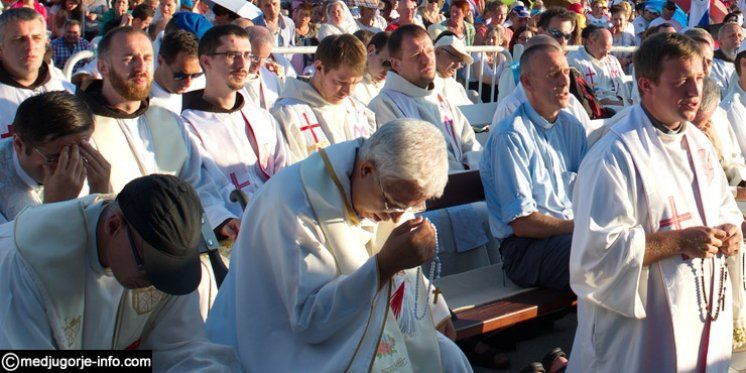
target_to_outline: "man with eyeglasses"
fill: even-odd
[[[365,72],[366,62],[365,48],[361,41],[351,34],[331,35],[322,40],[315,53],[314,73],[309,82],[289,78],[282,94],[271,111],[280,124],[291,153],[291,163],[301,161],[317,150],[337,143],[362,137],[369,137],[377,128],[374,114],[351,96],[355,87],[362,79]]]
[[[366,71],[362,81],[356,87],[351,95],[365,105],[368,105],[373,98],[379,93],[385,80],[388,69],[388,59],[389,55],[387,45],[390,34],[390,32],[379,32],[372,37],[367,46]]]
[[[384,123],[397,118],[416,118],[429,122],[441,130],[447,141],[449,153],[449,164],[452,172],[477,167],[481,149],[469,122],[452,99],[445,95],[435,83],[436,69],[434,46],[427,32],[417,25],[407,25],[399,28],[390,35],[388,46],[390,63],[392,68],[388,73],[382,90],[369,104],[370,109],[374,111],[378,123]]]
[[[265,182],[287,164],[287,149],[278,124],[269,112],[261,108],[242,94],[252,58],[252,51],[247,32],[237,25],[216,26],[207,31],[200,41],[198,52],[200,62],[205,72],[207,83],[205,89],[185,94],[182,118],[187,129],[194,135],[200,154],[217,166],[217,173],[211,173],[210,177],[224,199],[229,199],[232,192],[238,190],[250,199]],[[229,205],[229,211],[236,216],[241,216],[243,212],[240,203],[234,202]]]
[[[110,189],[109,182],[110,166],[100,153],[88,143],[93,131],[93,114],[84,102],[66,91],[52,91],[29,98],[19,105],[13,124],[14,132],[12,139],[0,140],[0,161],[5,167],[0,168],[0,220],[13,220],[20,211],[29,206],[68,200],[94,193],[108,193]]]
[[[275,44],[274,38],[267,28],[262,26],[252,26],[246,28],[249,38],[251,44],[252,56],[248,70],[248,75],[245,87],[249,97],[256,105],[263,109],[267,110],[271,109],[281,93],[284,85],[285,76],[282,67],[274,61],[271,52],[272,49]]]
[[[504,270],[510,280],[522,287],[545,287],[564,290],[569,290],[569,259],[573,226],[573,213],[571,201],[574,179],[588,147],[585,128],[576,118],[566,111],[571,95],[569,91],[569,67],[563,50],[555,43],[544,43],[527,47],[521,57],[521,81],[527,100],[509,117],[491,127],[490,136],[480,163],[480,173],[485,192],[492,235],[499,241]]]
[[[198,39],[193,33],[182,30],[178,30],[165,35],[158,53],[158,66],[155,70],[153,82],[150,93],[150,105],[164,108],[178,115],[181,115],[183,94],[192,88],[193,82],[197,79],[202,77],[203,73],[197,57]]]
[[[235,353],[229,348],[211,343],[206,339],[198,307],[199,297],[195,290],[201,279],[199,251],[202,210],[196,192],[187,184],[172,175],[151,175],[130,181],[115,198],[111,195],[92,195],[80,199],[28,208],[18,215],[15,222],[0,227],[0,290],[4,295],[0,315],[3,325],[0,329],[0,349],[81,350],[115,350],[134,349],[153,350],[152,368],[156,371],[239,371]]]
[[[60,71],[44,61],[44,57],[47,41],[46,24],[44,18],[32,8],[17,8],[4,11],[0,17],[0,98],[0,139],[11,137],[13,129],[12,124],[18,105],[27,98],[46,91],[66,90],[74,93],[74,86],[64,78]]]
[[[628,100],[631,96],[623,79],[624,71],[618,59],[610,53],[613,42],[613,36],[608,29],[590,25],[583,30],[582,35],[584,43],[583,47],[567,54],[568,63],[581,74],[592,89],[596,97],[602,105],[616,108],[618,112],[627,104],[632,103]]]
[[[457,70],[466,65],[472,64],[474,60],[466,50],[466,46],[463,41],[450,31],[445,31],[439,35],[434,44],[436,64],[437,77],[435,81],[440,90],[442,95],[448,96],[450,101],[457,105],[469,105],[473,103],[469,98],[463,85],[458,82],[455,78]]]
[[[234,346],[245,371],[296,371],[300,368],[314,372],[368,371],[471,372],[471,367],[460,349],[441,332],[452,334],[452,324],[443,296],[437,296],[418,268],[435,255],[435,233],[429,221],[420,217],[414,218],[409,211],[442,194],[447,181],[448,161],[445,140],[437,128],[421,120],[401,119],[384,124],[369,138],[343,142],[318,151],[299,163],[283,170],[270,180],[245,215],[244,226],[235,245],[230,272],[207,322],[208,337],[214,342]]]

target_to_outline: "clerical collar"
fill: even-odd
[[[204,89],[202,89],[183,94],[182,106],[183,105],[182,111],[190,109],[192,110],[216,113],[232,113],[241,109],[244,105],[244,97],[240,92],[236,92],[236,98],[233,107],[229,109],[226,109],[206,101],[203,97],[204,93]]]
[[[112,106],[110,106],[108,101],[102,92],[103,84],[103,80],[94,80],[85,90],[81,89],[76,90],[76,95],[85,101],[91,109],[93,114],[105,117],[109,117],[119,119],[132,119],[141,116],[148,109],[149,103],[149,99],[147,98],[141,102],[140,106],[134,113],[127,113]]]
[[[640,104],[641,107],[648,118],[651,122],[654,128],[658,129],[660,131],[665,134],[678,134],[683,130],[684,126],[683,124],[678,127],[680,128],[675,129],[671,129],[664,124],[658,120],[646,109],[644,105]]]
[[[12,77],[10,75],[4,68],[0,63],[0,83],[17,88],[24,89],[28,89],[33,90],[46,83],[50,80],[51,76],[48,65],[43,62],[39,69],[37,77],[35,81],[29,86],[25,86],[19,83]]]
[[[728,57],[721,49],[719,49],[714,52],[714,58],[717,59],[723,60],[731,63],[735,63],[735,59],[733,58]]]

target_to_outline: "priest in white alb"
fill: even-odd
[[[245,87],[250,99],[259,107],[266,110],[270,110],[279,97],[283,89],[285,76],[280,77],[278,74],[282,69],[277,63],[273,61],[271,52],[275,42],[275,38],[267,28],[262,26],[253,26],[245,28],[248,33],[252,51],[252,58],[251,63],[248,69],[249,76],[247,77]]]
[[[236,25],[213,26],[200,40],[199,57],[206,74],[207,88],[185,94],[182,118],[186,127],[195,137],[202,156],[214,162],[221,173],[211,175],[224,198],[228,199],[234,190],[242,191],[249,200],[266,181],[286,164],[287,150],[277,123],[268,111],[258,108],[255,103],[246,99],[242,93],[252,51],[247,32]],[[241,217],[243,211],[241,205],[237,201],[230,206],[231,213]]]
[[[423,120],[431,123],[441,130],[448,143],[450,170],[474,169],[478,167],[481,148],[468,121],[458,107],[445,96],[441,92],[435,85],[436,66],[433,42],[422,27],[415,25],[407,25],[400,27],[391,34],[388,45],[392,70],[388,72],[382,91],[369,103],[369,108],[375,112],[377,123],[383,123],[398,118],[414,118]]]
[[[746,72],[741,67],[740,63],[746,60],[746,51],[742,51],[737,54],[735,60],[735,71],[737,79],[733,83],[730,88],[729,93],[721,102],[721,107],[726,113],[742,153],[746,155],[746,128],[744,124],[746,120],[746,90],[743,88],[746,87]]]
[[[198,61],[197,50],[199,41],[193,33],[183,30],[176,30],[165,35],[161,46],[158,51],[158,65],[155,70],[153,82],[150,93],[150,105],[167,109],[178,116],[182,110],[183,94],[189,91],[200,89],[205,85],[202,69]]]
[[[367,44],[366,72],[361,82],[357,84],[352,94],[353,97],[367,106],[374,97],[378,95],[383,86],[388,69],[388,49],[387,45],[389,37],[389,33],[385,32],[379,32],[374,35]]]
[[[698,109],[704,76],[701,55],[695,42],[682,34],[662,33],[647,39],[635,54],[634,66],[641,95],[641,104],[633,106],[628,115],[617,123],[587,154],[578,174],[573,199],[575,223],[570,261],[570,285],[578,297],[578,325],[568,372],[605,372],[622,370],[641,372],[728,372],[734,335],[734,298],[743,299],[743,277],[732,272],[742,240],[741,226],[743,218],[729,189],[727,181],[708,139],[690,123]]]
[[[74,93],[75,87],[65,79],[59,70],[44,62],[44,56],[47,44],[46,24],[44,18],[32,8],[17,8],[4,11],[0,17],[0,64],[0,140],[12,136],[12,124],[18,105],[27,98],[46,91],[65,90]]]
[[[376,372],[471,372],[471,367],[460,349],[440,331],[453,335],[451,319],[443,298],[423,276],[420,265],[434,257],[437,251],[436,234],[431,224],[421,217],[415,218],[408,211],[422,206],[426,200],[441,195],[447,180],[448,167],[445,139],[432,125],[416,120],[396,120],[383,126],[368,139],[356,139],[320,149],[305,160],[286,168],[272,178],[256,196],[246,212],[242,229],[234,247],[231,268],[205,326],[211,341],[235,347],[245,371]]]
[[[349,34],[329,36],[323,40],[317,48],[314,63],[315,71],[309,82],[293,78],[288,78],[285,90],[271,111],[280,124],[291,153],[291,162],[297,162],[304,159],[318,149],[337,143],[362,137],[368,137],[377,129],[374,114],[361,103],[350,96],[356,85],[360,82],[365,71],[366,55],[364,46],[357,38]]]

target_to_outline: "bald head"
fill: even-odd
[[[597,59],[601,59],[605,57],[610,53],[613,42],[613,37],[610,31],[605,28],[598,28],[590,32],[586,41],[586,48],[593,57]]]

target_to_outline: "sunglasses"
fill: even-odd
[[[564,33],[554,28],[549,28],[547,31],[553,38],[558,39],[562,38],[568,41],[572,38],[572,34],[570,33]]]
[[[190,74],[185,73],[175,72],[172,76],[174,81],[180,81],[189,78],[193,80],[198,78],[202,76],[204,73],[202,72]]]

